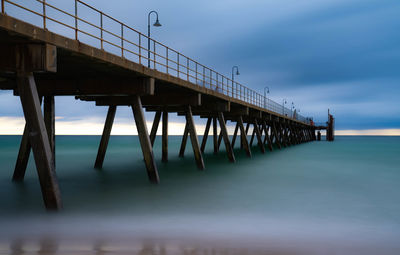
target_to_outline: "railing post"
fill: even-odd
[[[124,33],[122,32],[124,32],[123,28],[124,30],[124,26],[122,22],[121,24],[121,56],[124,57],[124,39],[123,37]]]
[[[139,37],[139,64],[141,64],[141,57],[142,59],[141,51],[141,47],[142,49],[141,44],[141,35],[142,34],[138,33]]]
[[[189,81],[189,58],[185,58],[187,59],[187,67],[186,65],[187,73],[187,81]]]
[[[203,87],[205,87],[205,68],[203,65]]]
[[[4,2],[4,0],[1,0],[1,9],[2,13],[5,13]]]
[[[169,65],[168,60],[169,60],[168,55],[168,47],[166,47],[166,69],[167,75],[169,73],[168,66],[169,68],[168,63]]]
[[[75,39],[78,40],[78,0],[75,0]]]
[[[156,43],[154,39],[153,41],[153,66],[155,70],[156,68]]]
[[[45,0],[43,0],[42,5],[43,3],[43,28],[46,29],[46,4]],[[4,0],[2,1],[2,5],[3,3]]]
[[[195,73],[196,85],[198,85],[198,65],[196,61],[195,63]]]
[[[101,30],[100,28],[101,38],[101,47],[102,51],[104,49],[103,46],[103,14],[104,13],[100,12],[100,26]]]
[[[218,73],[216,73],[216,90],[218,93]]]
[[[210,72],[210,78],[209,76],[210,84],[210,89],[212,89],[212,70],[210,69],[209,68]]]
[[[179,79],[179,72],[180,74],[179,68],[180,64],[179,63],[179,55],[181,54],[177,53],[177,76]]]

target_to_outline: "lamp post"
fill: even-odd
[[[234,97],[234,75],[237,74],[235,75],[240,75],[239,71],[238,66],[233,66],[232,69],[232,97]],[[236,73],[234,72],[235,70],[236,68]]]
[[[269,95],[269,87],[267,86],[265,87],[264,88],[264,108],[266,108],[266,94],[268,93]]]
[[[158,14],[157,12],[153,10],[148,13],[148,66],[150,69],[150,34],[151,36],[150,31],[150,17],[152,13],[155,13],[156,15],[156,20],[154,24],[153,25],[153,26],[158,27],[162,26],[161,25],[158,18]]]
[[[294,107],[294,103],[292,101],[291,106],[291,117],[293,118],[294,117],[293,114]]]
[[[283,113],[284,116],[285,114],[285,110],[284,106],[287,102],[286,99],[283,99],[282,107]]]

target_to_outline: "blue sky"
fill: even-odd
[[[168,1],[150,0],[145,1],[119,0],[108,1],[100,0],[87,0],[86,2],[143,32],[147,32],[147,14],[151,9],[159,12],[162,28],[152,28],[152,37],[229,77],[232,65],[238,65],[241,75],[236,78],[239,82],[262,93],[265,85],[270,88],[270,97],[280,103],[284,97],[289,103],[293,102],[303,115],[312,116],[317,120],[324,121],[329,107],[337,119],[336,129],[400,129],[400,105],[398,97],[400,93],[400,2],[396,0],[314,0],[302,1],[288,0],[272,1],[258,0],[240,1],[210,0],[196,1],[172,0]],[[105,109],[65,97],[57,99],[57,115],[64,120],[85,119],[105,120]],[[0,92],[0,117],[17,117],[22,115],[18,100],[8,92]],[[72,11],[72,0],[61,1],[47,1]],[[122,119],[131,118],[131,113],[127,108],[118,112],[117,116]],[[184,121],[173,117],[172,119],[179,122]],[[152,115],[148,115],[149,121]]]

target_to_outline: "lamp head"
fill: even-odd
[[[162,26],[158,19],[158,17],[156,21],[153,25],[153,26],[157,27],[161,27]]]
[[[269,87],[267,90],[268,95],[270,92],[269,91]]]
[[[236,75],[240,75],[239,71],[237,69]]]

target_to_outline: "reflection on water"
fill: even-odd
[[[0,254],[347,254],[400,254],[400,170],[400,137],[338,137],[334,143],[318,142],[305,144],[262,154],[254,146],[253,157],[249,158],[236,148],[237,162],[231,165],[223,152],[214,156],[211,142],[207,146],[205,155],[206,171],[198,171],[190,149],[184,159],[178,157],[180,137],[170,137],[169,164],[160,163],[160,143],[156,140],[155,151],[161,178],[161,185],[152,185],[148,183],[137,137],[112,137],[102,172],[93,170],[99,137],[57,137],[57,171],[65,208],[60,214],[45,214],[33,159],[29,164],[25,181],[19,184],[10,182],[20,138],[0,136],[0,225]]]

